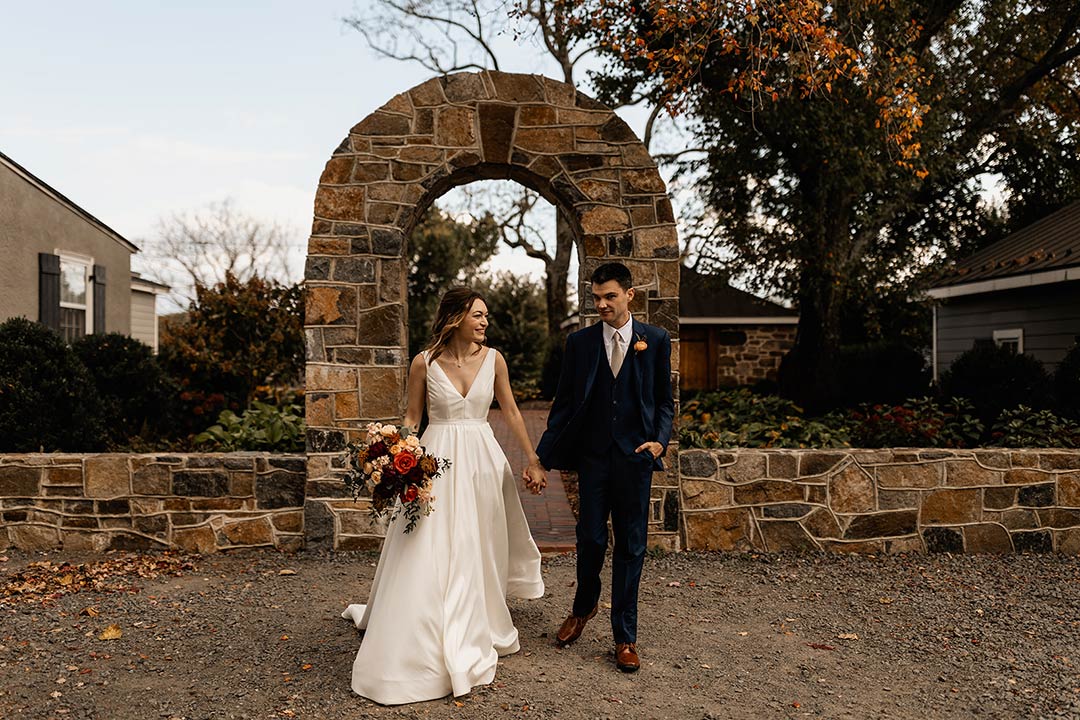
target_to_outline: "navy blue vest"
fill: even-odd
[[[614,442],[628,456],[645,441],[639,404],[634,396],[633,365],[632,354],[628,351],[617,378],[612,376],[606,353],[602,349],[590,399],[586,408],[583,430],[586,452],[599,453],[607,451]]]

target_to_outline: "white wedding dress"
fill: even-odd
[[[475,379],[464,397],[453,385],[437,361],[428,363],[427,384],[428,427],[420,440],[426,451],[453,463],[433,482],[434,511],[420,518],[411,534],[403,534],[406,519],[401,515],[389,525],[367,604],[351,604],[341,615],[366,631],[353,665],[351,687],[358,694],[387,706],[466,694],[474,687],[493,682],[498,657],[519,651],[518,634],[506,603],[506,597],[539,598],[544,594],[539,552],[529,530],[510,467],[486,420],[494,394],[495,350],[488,349]]]

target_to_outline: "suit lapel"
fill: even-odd
[[[585,391],[584,395],[586,399],[591,395],[591,391],[595,380],[598,369],[605,356],[603,344],[603,338],[602,323],[597,323],[593,326],[595,330],[592,335],[588,350],[591,354],[587,360],[588,364],[586,370],[588,374],[585,383]]]
[[[639,391],[642,387],[642,378],[644,367],[643,358],[638,357],[640,353],[633,348],[639,338],[645,338],[645,329],[642,323],[635,319],[632,320],[632,336],[629,344],[630,346],[629,352],[633,358],[633,368],[636,385]]]

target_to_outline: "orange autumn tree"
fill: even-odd
[[[795,301],[801,313],[796,344],[782,368],[782,392],[815,409],[828,408],[834,397],[838,351],[843,342],[890,332],[883,307],[898,307],[918,290],[926,270],[1007,227],[1010,218],[1027,217],[1080,196],[1080,99],[1078,73],[1080,7],[1074,2],[969,1],[816,3],[808,0],[729,2],[678,0],[592,0],[577,12],[605,53],[609,65],[592,79],[608,102],[652,95],[681,115],[695,138],[694,146],[659,158],[676,165],[676,177],[691,178],[701,206],[687,223],[698,260],[722,268],[757,289]],[[981,197],[985,180],[997,176],[1004,207],[990,209]]]

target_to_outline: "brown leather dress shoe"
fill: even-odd
[[[598,607],[594,607],[592,611],[585,617],[579,617],[572,614],[568,616],[561,626],[556,636],[556,643],[558,647],[563,647],[570,644],[579,638],[588,620],[592,618],[596,615]]]
[[[618,669],[627,673],[636,672],[640,667],[640,662],[635,643],[620,643],[616,645],[616,664]]]

